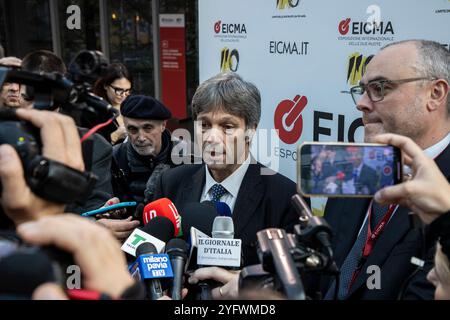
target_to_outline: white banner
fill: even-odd
[[[305,141],[363,141],[363,130],[360,112],[356,108],[349,94],[341,93],[358,82],[367,57],[374,54],[383,46],[392,42],[408,39],[425,39],[438,41],[448,48],[450,41],[450,0],[344,0],[199,0],[199,39],[200,83],[222,71],[229,70],[239,73],[244,79],[252,82],[260,89],[262,97],[262,116],[259,129],[278,129],[278,134],[265,133],[258,136],[252,147],[252,152],[259,161],[295,181],[296,175],[297,146]]]

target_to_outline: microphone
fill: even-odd
[[[143,279],[146,287],[148,297],[152,300],[156,300],[163,297],[163,290],[159,278],[172,277],[173,275],[170,263],[167,254],[157,255],[158,252],[156,248],[152,243],[144,242],[137,247],[136,252],[138,258],[139,268],[141,279]]]
[[[290,252],[286,233],[283,229],[270,228],[260,231],[257,233],[259,257],[265,271],[275,274],[281,286],[282,291],[283,291],[289,300],[305,300],[305,291],[293,259]]]
[[[212,230],[213,239],[198,239],[197,262],[199,266],[219,266],[227,268],[240,267],[241,263],[241,240],[237,239],[234,239],[234,225],[231,217],[223,216],[217,216],[214,220]],[[208,280],[197,283],[200,291],[198,296],[199,300],[212,300],[211,289],[220,285],[218,282]]]
[[[166,198],[161,198],[146,205],[143,210],[142,218],[144,225],[149,223],[153,218],[158,217],[165,217],[169,219],[173,223],[174,227],[174,232],[173,237],[178,237],[182,231],[181,224],[181,217],[178,212],[176,207],[170,199]]]
[[[232,218],[228,216],[217,216],[214,220],[212,230],[212,238],[233,239],[234,237],[234,226]]]
[[[328,223],[322,218],[313,215],[309,207],[302,197],[297,194],[291,197],[291,201],[296,211],[300,216],[300,225],[295,225],[295,232],[299,238],[300,242],[308,243],[317,248],[317,242],[324,248],[326,248],[328,256],[332,259],[333,253],[331,242],[332,230]]]
[[[163,252],[165,245],[169,240],[173,238],[174,231],[174,227],[172,222],[168,218],[164,217],[155,217],[147,224],[144,227],[136,228],[127,239],[122,246],[121,249],[125,252],[133,256],[136,256],[136,250],[139,245],[145,242],[152,243],[156,248],[158,252]]]
[[[179,239],[172,239],[167,243],[166,248],[166,252],[169,256],[172,267],[173,273],[173,278],[170,289],[171,295],[172,300],[182,300],[181,293],[183,281],[184,269],[187,261],[188,255],[189,250],[188,245],[185,240]]]
[[[232,217],[232,215],[231,208],[224,202],[216,201],[214,203],[218,216],[221,216]]]
[[[183,218],[182,221],[183,239],[188,243],[190,250],[187,266],[187,270],[193,270],[197,269],[197,244],[199,237],[207,238],[211,236],[212,230],[212,225],[214,220],[217,215],[217,211],[210,201],[206,201],[201,203],[196,202],[194,203],[187,203],[181,210]]]
[[[210,237],[212,230],[212,225],[214,220],[218,214],[215,208],[215,206],[211,206],[211,204],[205,201],[206,202],[198,203],[198,202],[186,204],[181,210],[183,218],[182,221],[182,225],[183,233],[185,240],[189,237],[190,229],[193,227],[199,230]]]

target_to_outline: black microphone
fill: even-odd
[[[163,297],[163,292],[160,280],[158,279],[152,278],[154,279],[144,279],[144,281],[146,288],[148,297],[152,300],[156,300],[162,297]],[[136,252],[136,256],[139,258],[141,255],[156,254],[158,253],[156,247],[152,244],[148,242],[144,242],[137,247]]]
[[[155,217],[154,219],[150,220],[150,222],[144,226],[139,229],[150,235],[157,238],[166,243],[173,238],[174,232],[174,227],[172,222],[168,218],[164,217]]]
[[[305,294],[302,282],[293,259],[290,252],[286,232],[281,229],[271,228],[260,231],[257,233],[258,245],[258,251],[262,265],[265,271],[275,274],[281,286],[282,290],[289,300],[305,300]]]
[[[170,289],[171,295],[172,300],[182,300],[181,292],[182,288],[184,271],[188,256],[189,250],[188,245],[185,240],[179,239],[172,239],[167,243],[166,248],[166,252],[169,256],[172,267],[173,273],[173,278]]]
[[[214,220],[218,214],[216,209],[214,205],[207,201],[200,203],[197,202],[193,203],[188,203],[184,206],[180,212],[182,213],[182,227],[185,240],[189,238],[191,226],[199,230],[209,236],[211,237],[212,227]]]

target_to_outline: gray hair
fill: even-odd
[[[244,119],[247,128],[256,128],[259,123],[261,115],[261,97],[258,88],[253,84],[242,79],[238,74],[231,72],[225,72],[217,75],[207,80],[200,85],[196,91],[192,100],[192,116],[195,121],[200,113],[221,110],[233,115]]]
[[[4,50],[1,44],[0,45],[0,59],[3,58],[4,58]]]
[[[431,78],[442,79],[446,80],[449,85],[450,83],[450,51],[438,42],[427,40],[417,40],[405,40],[389,44],[382,48],[382,50],[391,46],[411,42],[416,46],[419,59],[414,67],[420,76]],[[447,97],[447,110],[450,115],[450,97]]]

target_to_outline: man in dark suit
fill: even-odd
[[[291,205],[290,198],[296,191],[296,185],[285,177],[270,170],[254,160],[250,154],[250,144],[259,122],[261,111],[261,100],[259,90],[253,85],[234,73],[222,73],[208,80],[199,86],[193,98],[192,105],[193,118],[195,122],[195,132],[201,145],[203,164],[194,165],[190,164],[166,171],[162,175],[154,198],[169,197],[182,213],[183,206],[188,203],[208,200],[225,202],[230,206],[235,227],[235,238],[242,239],[244,265],[259,264],[256,252],[256,232],[269,227],[291,229],[299,219]]]
[[[449,81],[449,52],[438,43],[427,41],[406,41],[386,46],[369,63],[359,85],[350,90],[358,109],[362,112],[366,142],[373,142],[376,135],[383,133],[395,133],[410,137],[422,148],[429,157],[434,158],[439,167],[446,177],[450,178],[450,153]],[[415,228],[408,208],[394,205],[389,207],[384,207],[369,199],[330,199],[326,206],[325,217],[335,233],[333,244],[336,262],[341,269],[340,285],[337,291],[339,299],[396,299],[403,293],[402,298],[413,299],[433,299],[434,288],[426,279],[426,275],[433,265],[432,250],[425,252],[424,238],[420,229]],[[332,298],[337,284],[331,279],[322,279],[320,290],[328,300]],[[414,256],[425,260],[424,266],[419,268],[410,261]]]
[[[349,161],[346,171],[346,176],[348,176],[348,180],[352,182],[351,186],[355,189],[350,192],[359,195],[370,194],[374,194],[376,191],[375,187],[378,183],[378,176],[375,170],[370,167],[364,163],[364,149],[351,146],[346,149],[347,154],[347,158]]]

